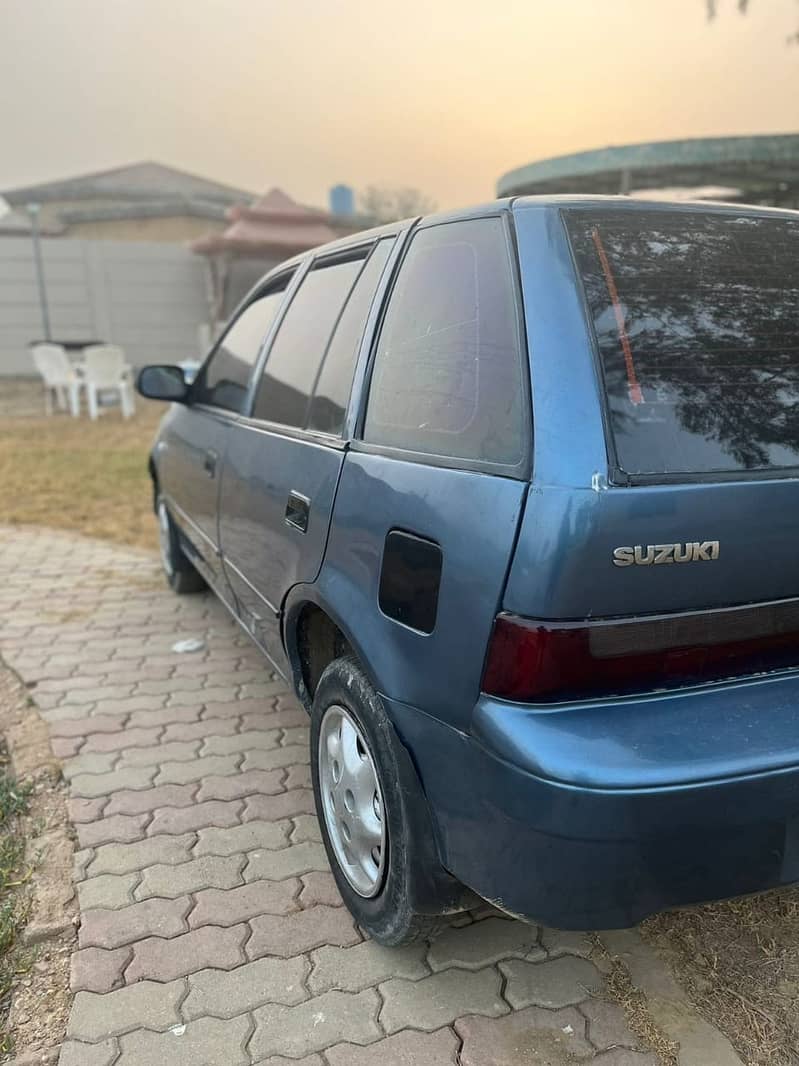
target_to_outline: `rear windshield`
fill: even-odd
[[[566,211],[564,216],[598,343],[618,466],[630,475],[763,471],[799,466],[799,222],[783,218],[666,210],[602,209],[593,211]]]

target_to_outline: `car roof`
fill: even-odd
[[[335,254],[381,238],[395,236],[414,225],[426,226],[449,222],[492,216],[509,209],[515,212],[554,209],[582,209],[596,207],[619,209],[630,211],[652,210],[689,213],[695,212],[799,218],[799,211],[777,207],[713,201],[669,200],[634,198],[622,195],[543,194],[500,198],[467,207],[400,220],[357,232],[302,252],[282,262],[259,279],[256,289],[285,271],[294,268],[311,256],[315,258]]]
[[[582,209],[596,207],[619,209],[628,211],[653,210],[692,213],[698,212],[772,216],[799,218],[799,211],[787,208],[731,202],[700,200],[664,200],[656,198],[649,199],[622,195],[544,194],[512,197],[511,204],[514,211],[554,208],[563,209]]]

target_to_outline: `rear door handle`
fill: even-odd
[[[288,497],[285,514],[285,522],[303,533],[307,532],[309,517],[310,499],[297,492],[291,491]]]
[[[216,452],[212,450],[209,450],[205,452],[203,463],[203,467],[206,473],[209,478],[214,478],[216,471],[218,456]]]

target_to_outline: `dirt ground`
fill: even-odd
[[[57,1051],[64,1038],[70,1006],[69,981],[70,958],[76,937],[77,909],[72,881],[73,838],[67,814],[66,791],[58,763],[52,755],[46,727],[17,677],[0,662],[0,733],[6,741],[16,779],[31,786],[28,812],[21,820],[21,831],[27,841],[18,904],[27,915],[27,923],[10,950],[13,983],[10,1014],[0,1025],[11,1055],[20,1050],[44,1063],[56,1061]]]
[[[642,932],[671,966],[697,1010],[728,1036],[747,1066],[795,1066],[799,1061],[799,887],[662,914],[645,922]]]

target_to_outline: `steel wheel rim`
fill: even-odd
[[[338,864],[353,889],[365,898],[376,896],[383,884],[387,846],[383,798],[378,775],[366,738],[354,718],[341,705],[333,705],[325,711],[320,728],[318,755],[319,784],[326,828]]]
[[[167,575],[171,577],[174,569],[172,564],[171,555],[171,540],[170,521],[167,509],[165,504],[162,500],[158,506],[159,544],[162,565]]]

